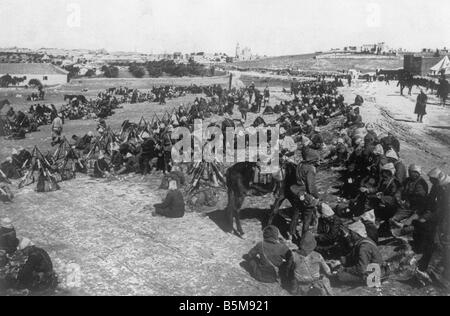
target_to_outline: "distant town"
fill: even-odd
[[[139,78],[144,76],[146,71],[143,67],[152,64],[158,64],[170,62],[177,65],[190,64],[196,64],[205,67],[212,65],[231,63],[238,61],[249,61],[259,59],[267,56],[254,55],[249,47],[243,47],[238,43],[236,47],[235,53],[232,57],[225,53],[214,53],[196,52],[187,54],[180,52],[157,54],[147,54],[135,52],[109,52],[104,49],[95,50],[83,49],[71,49],[49,48],[34,49],[16,47],[6,48],[0,48],[0,64],[48,64],[58,67],[68,72],[70,78],[103,76],[112,77],[116,75],[110,75],[111,71],[110,67],[114,67],[116,73],[120,71],[127,71]],[[149,76],[153,76],[151,72]]]
[[[187,54],[180,52],[157,54],[148,54],[133,52],[109,52],[104,49],[95,50],[81,49],[73,49],[43,48],[35,50],[31,49],[14,47],[10,48],[0,48],[0,63],[51,63],[55,65],[63,67],[72,66],[80,66],[82,72],[95,68],[100,68],[105,65],[123,65],[132,63],[143,64],[152,61],[171,60],[177,63],[186,63],[193,61],[202,64],[225,63],[229,63],[237,61],[246,61],[258,59],[268,56],[261,56],[253,54],[251,49],[247,47],[241,47],[238,42],[234,56],[230,56],[225,53],[214,53],[196,52]]]
[[[350,55],[359,55],[357,54],[366,55],[396,56],[408,54],[419,54],[423,56],[432,56],[437,57],[446,55],[450,52],[445,46],[443,49],[437,48],[433,49],[429,48],[424,48],[420,51],[415,52],[411,51],[401,48],[395,48],[389,47],[384,41],[379,43],[370,44],[366,44],[359,46],[348,46],[341,48],[333,48],[328,51],[324,52],[318,52],[324,57],[331,55],[329,54]]]
[[[215,76],[225,69],[227,64],[238,65],[241,61],[246,65],[250,62],[264,61],[269,57],[253,53],[251,48],[237,42],[234,54],[201,52],[187,53],[178,52],[158,54],[147,54],[135,52],[109,52],[104,49],[93,50],[83,49],[70,49],[50,48],[32,49],[15,47],[7,48],[0,48],[0,83],[1,87],[24,85],[32,78],[40,80],[43,85],[61,84],[77,78],[95,78],[99,77],[116,78],[136,78],[170,76],[180,77],[185,76]],[[429,73],[431,68],[450,52],[445,48],[424,48],[417,52],[410,52],[404,49],[390,47],[384,42],[356,46],[348,46],[340,48],[333,48],[327,51],[314,53],[310,58],[317,60],[326,59],[340,60],[361,58],[395,60],[392,65],[399,66],[404,59],[404,69],[416,75],[425,75]],[[297,67],[290,67],[291,71]]]

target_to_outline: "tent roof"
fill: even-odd
[[[433,71],[438,72],[443,69],[447,69],[450,68],[450,60],[448,56],[446,56],[434,66],[429,70]]]

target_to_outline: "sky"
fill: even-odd
[[[444,0],[229,0],[1,0],[0,13],[0,47],[59,48],[76,48],[97,49],[104,48],[110,51],[134,51],[146,53],[168,53],[177,51],[188,53],[201,51],[234,54],[237,43],[251,48],[254,53],[271,56],[308,53],[352,45],[386,42],[390,47],[417,50],[424,48],[450,47],[450,1]]]

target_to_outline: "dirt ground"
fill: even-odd
[[[221,211],[227,203],[226,192],[222,192],[217,205],[208,216],[203,210],[192,210],[182,219],[171,220],[151,216],[151,210],[144,207],[159,202],[167,192],[158,189],[162,175],[152,175],[145,177],[131,175],[117,180],[95,180],[83,175],[74,180],[62,183],[62,189],[58,192],[39,194],[30,187],[20,190],[15,189],[16,198],[12,204],[0,204],[0,217],[7,216],[14,221],[19,235],[31,238],[37,245],[46,249],[54,261],[61,282],[58,294],[65,295],[228,295],[288,295],[278,284],[267,285],[255,281],[240,267],[241,257],[261,239],[261,222],[274,198],[268,196],[248,198],[244,205],[243,218],[244,240],[221,230]],[[407,163],[421,163],[427,171],[436,164],[448,171],[449,145],[444,143],[448,136],[448,129],[444,128],[448,123],[449,109],[442,110],[433,105],[429,105],[429,115],[424,126],[404,121],[413,119],[414,97],[399,97],[397,88],[379,83],[356,83],[355,87],[341,89],[349,103],[359,93],[367,99],[362,111],[364,121],[375,121],[381,130],[390,130],[400,137],[402,148],[402,158]],[[406,282],[412,267],[407,266],[379,289],[353,288],[336,289],[336,295],[439,295],[444,294],[431,287],[419,289]],[[48,149],[50,132],[48,127],[43,127],[41,132],[27,135],[27,140],[12,143],[0,138],[0,160],[10,154],[10,150],[21,145],[29,148],[33,143]],[[159,107],[152,104],[127,105],[108,120],[108,124],[118,126],[124,119],[139,120],[142,115],[147,116]],[[320,190],[326,201],[332,204],[338,201],[332,194],[332,185],[337,184],[337,175],[330,170],[320,170],[318,178]],[[72,121],[64,127],[67,134],[95,130],[95,121]],[[74,287],[71,270],[72,264],[79,265],[81,273],[80,284]],[[394,245],[381,247],[386,260],[395,259]],[[281,94],[281,88],[273,88],[272,104],[291,96]],[[171,101],[169,107],[190,101],[188,97]],[[249,118],[250,123],[256,117],[253,113]]]
[[[364,73],[367,72],[374,72],[378,69],[397,69],[403,67],[403,59],[400,57],[395,57],[385,58],[377,56],[362,56],[350,58],[315,58],[318,54],[307,54],[303,55],[298,55],[274,57],[265,58],[256,60],[235,62],[233,65],[240,68],[244,68],[253,69],[257,68],[270,69],[294,69],[318,71],[341,71],[344,69],[355,69]]]

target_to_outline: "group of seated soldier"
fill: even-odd
[[[375,274],[379,283],[388,278],[391,272],[382,255],[379,246],[381,240],[398,240],[410,247],[418,261],[413,278],[423,284],[431,283],[450,289],[450,177],[440,169],[430,167],[427,180],[423,168],[416,164],[410,164],[407,168],[402,158],[400,142],[393,134],[377,134],[375,124],[363,122],[359,106],[364,102],[357,97],[358,104],[332,106],[327,102],[325,106],[344,115],[345,119],[341,128],[335,131],[325,159],[329,159],[336,170],[341,172],[343,184],[337,193],[341,202],[333,206],[317,201],[314,212],[317,221],[307,229],[303,226],[302,236],[296,240],[297,244],[292,246],[282,237],[277,227],[269,226],[263,231],[264,241],[256,245],[244,258],[243,267],[260,282],[278,282],[292,293],[299,295],[331,295],[334,287],[350,284],[367,287]],[[307,110],[309,117],[299,118],[297,133],[301,137],[292,137],[301,149],[318,150],[324,142],[320,129],[315,129],[318,117]],[[294,121],[291,113],[281,117],[281,122],[292,131]],[[306,130],[305,118],[310,122],[311,130]]]
[[[9,218],[3,218],[0,223],[0,295],[19,293],[26,291],[35,294],[49,294],[56,288],[58,281],[51,259],[47,252],[43,249],[36,246],[27,238],[17,239],[16,230],[12,222]]]

